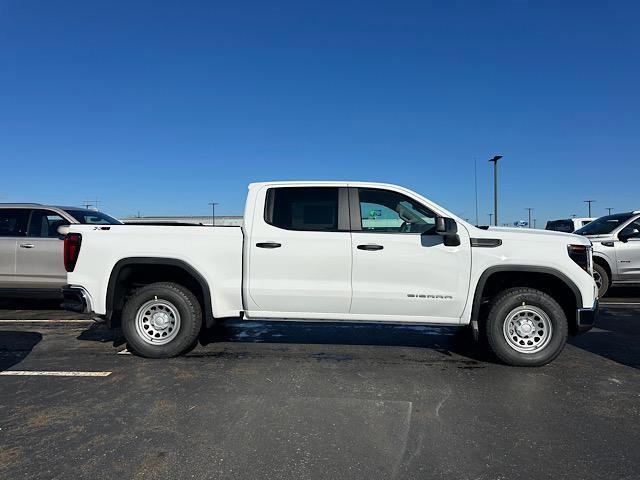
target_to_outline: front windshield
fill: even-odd
[[[623,224],[634,215],[631,213],[621,213],[605,216],[597,219],[589,223],[583,227],[575,231],[576,234],[583,235],[598,235],[609,234],[618,227]]]
[[[123,223],[108,215],[98,211],[86,210],[64,210],[69,214],[75,218],[79,223],[84,224],[111,225],[117,225]]]

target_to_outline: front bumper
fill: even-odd
[[[92,309],[91,298],[86,290],[81,287],[69,285],[65,285],[62,289],[63,295],[63,303],[60,305],[66,310],[81,313],[91,313]]]
[[[582,308],[577,310],[577,326],[579,332],[585,332],[589,330],[594,326],[597,319],[599,306],[598,300],[596,300],[592,308]]]

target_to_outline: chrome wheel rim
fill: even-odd
[[[545,348],[551,339],[553,331],[552,323],[549,316],[541,309],[537,307],[529,305],[522,305],[512,310],[507,316],[503,324],[503,334],[505,339],[511,348],[521,353],[531,354],[536,353]]]
[[[598,290],[601,290],[602,286],[602,277],[598,272],[594,270],[593,273],[593,277],[597,287],[598,287]]]
[[[145,303],[138,310],[135,320],[136,331],[140,337],[145,343],[153,345],[163,345],[168,343],[176,337],[180,328],[180,315],[176,307],[170,302],[156,298]]]

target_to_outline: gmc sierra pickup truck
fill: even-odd
[[[108,325],[121,327],[130,350],[144,357],[163,358],[183,354],[195,345],[202,327],[210,327],[219,319],[230,317],[309,321],[373,322],[471,326],[477,339],[481,334],[497,357],[509,365],[538,366],[550,362],[562,351],[568,335],[592,328],[597,312],[597,290],[592,274],[592,251],[590,241],[582,236],[539,230],[475,227],[422,196],[400,186],[360,182],[271,182],[250,184],[243,227],[183,227],[177,226],[71,225],[66,236],[64,254],[68,285],[64,287],[65,308],[104,317]]]

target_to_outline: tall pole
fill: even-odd
[[[531,228],[531,210],[532,212],[533,208],[526,208],[527,211],[528,209],[528,227]]]
[[[478,198],[477,177],[477,159],[474,158],[474,175],[475,197],[475,223],[477,227],[479,225],[478,204]]]
[[[215,202],[210,202],[209,204],[212,208],[212,226],[215,226],[215,206],[219,204]]]
[[[614,209],[610,207],[607,207],[606,210],[608,210],[608,215],[611,215],[611,211]]]
[[[498,227],[498,184],[497,177],[498,179],[497,167],[498,161],[503,157],[500,155],[496,155],[488,161],[494,163],[494,215],[493,213],[494,221],[494,225]]]
[[[489,223],[491,226],[492,222],[492,218],[493,214],[491,213],[488,214],[489,218]]]
[[[584,202],[588,204],[588,216],[590,219],[592,215],[591,212],[591,205],[596,201],[594,200],[584,200]]]

